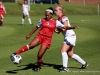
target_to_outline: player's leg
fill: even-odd
[[[88,65],[87,64],[79,55],[75,54],[74,53],[74,46],[71,46],[67,53],[69,54],[67,55],[71,58],[72,58],[78,62],[81,63],[83,68],[86,68]]]
[[[2,26],[3,25],[4,17],[1,13],[0,25]]]
[[[32,23],[29,13],[27,13],[28,20],[30,25],[32,25]]]
[[[68,64],[68,60],[67,49],[68,51],[70,47],[71,46],[65,43],[63,43],[61,49],[62,60],[63,68],[58,72],[67,72],[68,71],[68,67],[67,69],[68,66],[67,67]]]
[[[0,26],[2,26],[1,15],[0,17]]]
[[[36,72],[40,71],[41,65],[43,61],[43,59],[42,58],[47,49],[48,49],[47,46],[43,45],[42,44],[38,52],[37,59],[37,68],[35,68],[35,71],[38,71]]]
[[[38,38],[34,38],[30,44],[24,46],[17,51],[16,54],[20,54],[24,52],[37,46],[38,44],[39,46],[39,39]]]
[[[22,17],[22,25],[24,26],[25,14],[23,12]]]

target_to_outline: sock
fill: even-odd
[[[22,24],[24,24],[24,19],[22,17]]]
[[[32,24],[31,20],[32,19],[28,18],[29,23]]]
[[[86,63],[81,57],[76,54],[73,54],[72,58],[77,61],[83,65]]]
[[[37,68],[41,68],[41,65],[43,61],[43,59],[38,59],[37,64]]]
[[[28,50],[29,50],[29,45],[26,45],[24,46],[15,53],[18,54],[19,54]]]
[[[62,55],[62,59],[63,67],[67,67],[68,63],[68,56],[66,52],[63,52]]]

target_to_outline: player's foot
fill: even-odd
[[[3,24],[0,24],[0,26],[3,26]]]
[[[70,70],[66,67],[64,67],[58,72],[68,72]]]
[[[16,55],[16,53],[12,53],[12,56]]]
[[[35,72],[39,72],[40,70],[40,68],[35,68],[34,70]]]
[[[32,24],[34,23],[30,24],[30,25],[34,25]]]
[[[83,65],[82,65],[81,69],[85,69],[88,65],[87,62]]]
[[[24,24],[21,25],[24,26]]]

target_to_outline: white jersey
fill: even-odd
[[[26,4],[24,4],[22,5],[23,9],[24,12],[28,12],[28,5]]]
[[[70,44],[74,46],[75,46],[76,38],[75,31],[74,33],[73,29],[69,29],[71,30],[65,30],[67,31],[63,32],[62,33],[64,37],[64,43]],[[63,15],[58,19],[63,25],[63,22],[67,20],[68,22],[68,26],[71,27],[68,17],[67,17],[64,15]]]
[[[23,9],[23,14],[24,16],[29,15],[28,9],[28,5],[26,4],[24,4],[22,5]]]
[[[62,32],[62,33],[64,36],[65,39],[67,36],[70,36],[76,33],[71,29],[70,30],[66,30],[66,32]],[[64,15],[60,21],[62,23],[67,20],[68,22],[68,26],[71,27],[68,17],[65,16]]]

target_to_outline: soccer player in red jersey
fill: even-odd
[[[4,6],[1,0],[0,3],[0,26],[4,25],[3,24],[4,18],[4,14],[6,14],[6,11]]]
[[[54,8],[49,7],[51,8],[46,9],[45,14],[45,18],[41,18],[36,27],[34,28],[33,29],[26,37],[26,39],[29,39],[32,35],[32,34],[38,30],[40,28],[39,32],[38,33],[34,39],[32,40],[30,44],[24,46],[16,52],[12,54],[14,54],[17,55],[22,53],[23,52],[28,51],[26,50],[32,49],[37,46],[40,45],[41,45],[39,51],[38,50],[37,61],[37,68],[36,66],[35,71],[38,71],[36,72],[40,71],[41,65],[43,61],[43,58],[42,58],[47,49],[49,49],[52,41],[52,36],[54,32],[56,27],[63,28],[64,25],[62,24],[57,20],[52,17],[54,12],[53,9]]]

